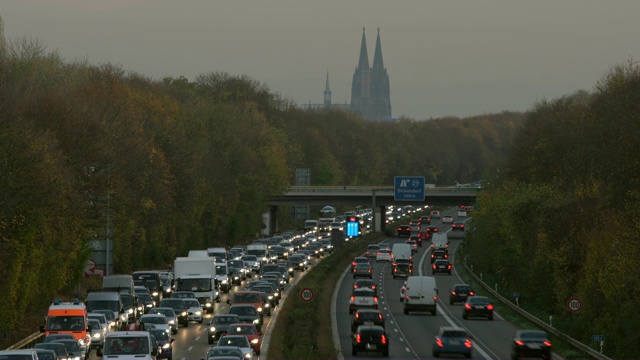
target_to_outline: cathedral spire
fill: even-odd
[[[376,70],[380,70],[384,69],[384,65],[382,55],[381,43],[380,38],[380,27],[376,30],[378,31],[377,36],[376,45],[374,54],[373,65],[373,69]]]
[[[361,70],[370,70],[369,65],[368,54],[367,50],[365,33],[365,29],[363,26],[363,31],[361,44],[360,55],[358,65],[358,69]]]

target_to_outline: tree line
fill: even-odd
[[[313,185],[391,185],[396,174],[425,175],[427,182],[446,185],[480,179],[506,157],[509,143],[524,116],[520,113],[489,114],[466,119],[448,118],[419,121],[403,118],[395,122],[371,123],[345,111],[304,111],[290,100],[245,75],[235,76],[219,72],[204,73],[191,81],[183,77],[152,79],[111,64],[92,65],[84,61],[69,62],[37,41],[29,39],[5,40],[0,19],[0,190],[0,286],[9,305],[0,309],[0,332],[33,332],[33,323],[41,323],[44,310],[54,298],[78,286],[90,254],[89,241],[111,237],[114,243],[115,273],[129,273],[138,269],[167,268],[176,256],[184,256],[190,250],[248,242],[259,232],[268,195],[279,193],[294,183],[295,168],[310,168]],[[21,327],[33,313],[35,317],[26,330]]]
[[[476,234],[465,248],[469,262],[473,264],[475,271],[490,275],[508,295],[514,290],[521,294],[521,304],[544,320],[553,315],[554,325],[582,342],[599,350],[599,343],[592,342],[591,335],[605,335],[604,353],[615,358],[635,358],[640,350],[640,335],[635,327],[640,319],[633,295],[640,289],[640,217],[640,164],[637,157],[640,152],[640,66],[631,60],[613,68],[596,84],[592,92],[582,91],[552,100],[539,102],[528,114],[521,129],[515,136],[499,181],[479,198],[479,210],[474,216]],[[583,307],[575,314],[568,310],[567,301],[573,297],[580,299]]]

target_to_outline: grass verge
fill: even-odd
[[[364,252],[368,244],[380,242],[386,237],[381,234],[370,234],[358,240],[343,244],[341,248],[309,270],[307,274],[290,290],[284,305],[281,310],[276,324],[272,331],[271,341],[267,355],[269,359],[287,360],[292,359],[337,359],[337,354],[334,349],[331,324],[331,316],[330,312],[333,290],[341,274],[354,258]],[[314,299],[305,303],[298,294],[305,288],[311,288],[314,293]]]

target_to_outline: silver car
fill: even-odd
[[[148,314],[161,314],[165,316],[170,327],[172,334],[177,334],[178,330],[178,320],[173,308],[167,307],[155,307],[150,309]]]
[[[91,348],[102,348],[104,344],[104,340],[106,333],[106,328],[102,326],[98,320],[89,318],[88,324],[91,329]]]

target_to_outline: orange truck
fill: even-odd
[[[88,353],[91,343],[91,333],[88,328],[87,310],[85,304],[76,299],[72,302],[63,302],[57,298],[50,306],[47,314],[45,326],[41,326],[40,331],[45,333],[45,335],[58,334],[71,334],[78,342],[84,353]]]

